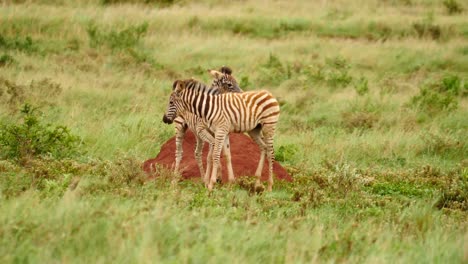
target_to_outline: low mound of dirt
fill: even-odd
[[[260,157],[260,152],[259,148],[253,140],[247,135],[234,133],[230,134],[231,156],[235,177],[244,176],[254,176]],[[196,140],[194,135],[191,131],[187,131],[183,144],[183,158],[180,166],[182,177],[187,178],[201,177],[194,155]],[[171,137],[161,148],[160,152],[155,158],[147,160],[143,164],[144,171],[151,175],[157,175],[157,164],[161,165],[166,168],[172,169],[175,162],[175,137]],[[292,178],[287,172],[276,160],[273,167],[275,178],[290,181],[292,181]],[[223,167],[222,181],[226,183],[228,176],[223,156],[221,160]],[[268,178],[268,164],[266,161],[262,173],[262,180],[266,181]],[[208,152],[208,144],[205,144],[203,152],[203,162],[206,170],[206,156]]]

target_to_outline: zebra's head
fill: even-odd
[[[228,67],[224,66],[219,70],[221,71],[213,70],[208,70],[208,71],[214,78],[212,85],[212,87],[217,87],[221,94],[222,93],[237,93],[244,92],[240,88],[238,84],[236,79],[232,76],[232,70]]]
[[[172,124],[172,123],[177,116],[177,106],[179,102],[180,94],[183,89],[185,86],[185,82],[180,80],[176,80],[173,84],[173,91],[170,96],[169,99],[168,105],[166,109],[166,111],[163,117],[163,122],[167,124]]]

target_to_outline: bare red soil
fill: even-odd
[[[248,135],[232,133],[230,134],[231,156],[235,177],[244,176],[254,176],[260,157],[260,152],[259,148],[253,140]],[[171,137],[161,148],[160,152],[155,158],[147,160],[143,164],[143,168],[146,173],[157,176],[158,173],[156,164],[158,164],[165,168],[172,169],[175,161],[175,137]],[[191,131],[187,131],[183,144],[183,158],[181,164],[181,173],[183,178],[191,178],[200,177],[200,173],[194,155],[196,140],[194,135]],[[275,178],[290,181],[292,181],[292,178],[287,172],[276,160],[273,167]],[[223,157],[221,161],[223,166],[222,182],[227,182],[227,170]],[[268,179],[268,165],[266,161],[262,173],[262,180],[265,181]],[[208,144],[205,144],[203,152],[203,161],[206,170],[206,156],[208,152]]]

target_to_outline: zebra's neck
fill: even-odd
[[[208,86],[200,82],[193,80],[186,82],[186,88],[191,90],[192,92],[196,94],[203,93],[211,94],[212,95],[219,94],[220,92],[218,88],[218,87],[212,85],[211,87]]]

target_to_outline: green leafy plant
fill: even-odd
[[[58,159],[72,156],[78,153],[78,147],[80,143],[80,138],[72,134],[69,129],[65,126],[60,125],[44,124],[37,112],[37,110],[27,103],[21,108],[22,120],[21,124],[11,123],[4,123],[0,125],[0,145],[2,148],[2,158],[19,160],[21,162],[36,156],[51,156]]]

